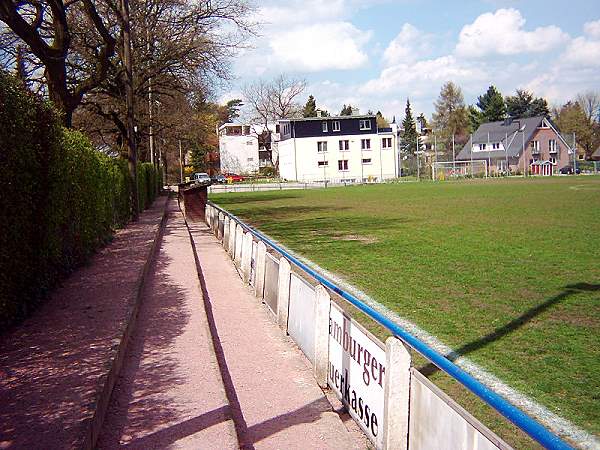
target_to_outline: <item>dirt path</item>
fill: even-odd
[[[169,218],[154,266],[149,275],[135,333],[129,348],[120,378],[115,389],[98,446],[102,449],[123,448],[204,448],[225,449],[229,448],[300,449],[352,448],[356,445],[342,422],[318,387],[309,368],[300,353],[269,318],[265,310],[242,282],[223,249],[203,224],[192,225],[193,247],[183,218],[173,200],[169,203]]]

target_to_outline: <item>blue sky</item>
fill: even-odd
[[[292,0],[285,2],[268,0],[257,2],[256,20],[261,22],[260,36],[248,42],[254,47],[240,52],[234,63],[234,82],[222,95],[221,100],[239,97],[242,85],[258,78],[268,79],[282,72],[305,79],[308,85],[302,102],[310,93],[316,97],[318,105],[337,113],[345,102],[357,105],[363,112],[380,110],[387,116],[403,117],[406,98],[410,97],[414,112],[430,116],[441,86],[446,81],[453,81],[462,87],[466,103],[471,103],[493,83],[506,95],[513,93],[516,88],[526,88],[547,99],[550,104],[558,105],[586,90],[600,90],[600,3],[595,0],[546,1],[536,0],[477,0],[455,1],[383,0]]]

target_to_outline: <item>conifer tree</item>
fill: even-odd
[[[405,111],[405,117],[402,123],[403,127],[403,130],[401,134],[402,144],[407,146],[408,153],[415,154],[417,147],[418,133],[417,133],[415,121],[412,114],[411,107],[409,99],[407,99]]]

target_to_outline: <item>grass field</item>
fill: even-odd
[[[300,254],[342,277],[397,313],[421,327],[523,393],[535,399],[552,411],[600,437],[600,177],[553,177],[544,179],[488,180],[460,182],[362,186],[316,190],[213,195],[211,199]]]

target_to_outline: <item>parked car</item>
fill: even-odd
[[[244,181],[244,177],[240,175],[233,173],[225,173],[224,176],[227,180],[231,180],[231,182],[239,182]]]
[[[196,183],[211,183],[211,179],[209,175],[206,173],[202,173],[198,172],[193,174],[192,181]]]
[[[215,183],[222,184],[227,182],[227,180],[225,176],[221,174],[219,174],[212,177],[211,178],[212,182]]]
[[[579,174],[582,172],[581,171],[578,166],[577,168],[574,172],[574,169],[572,165],[569,165],[562,167],[559,171],[560,174],[572,174],[574,173]]]

